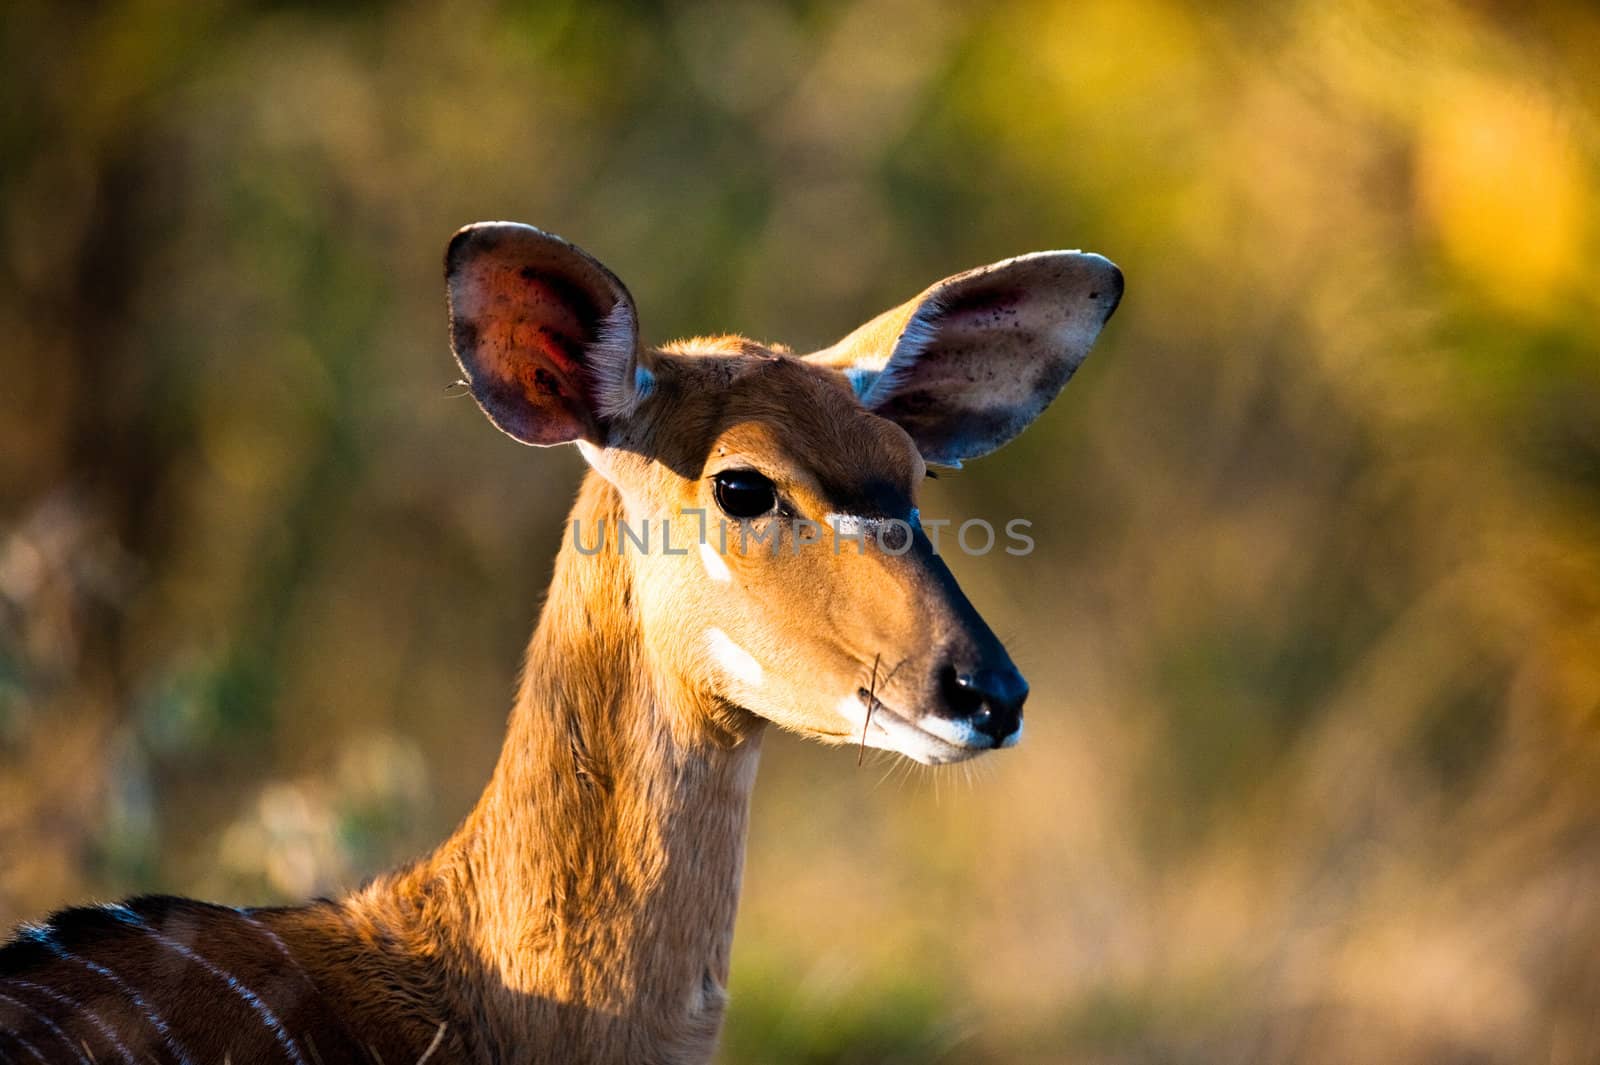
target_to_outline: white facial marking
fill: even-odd
[[[707,638],[711,653],[716,662],[733,677],[752,687],[762,684],[764,674],[760,663],[747,651],[733,642],[723,630],[714,627],[707,630]]]
[[[703,566],[709,578],[715,581],[724,583],[732,581],[732,574],[723,558],[709,542],[702,542],[698,545]]]
[[[858,729],[862,726],[866,708],[860,697],[855,694],[849,694],[841,698],[836,707],[839,714],[843,717],[853,726]]]
[[[837,535],[858,535],[873,526],[874,520],[857,515],[841,513],[830,513],[825,516],[825,520]]]
[[[837,712],[849,722],[858,741],[869,747],[898,753],[926,765],[932,765],[949,760],[931,748],[947,746],[906,722],[880,703],[869,718],[865,703],[859,695],[854,693],[842,697],[836,705]]]
[[[828,513],[823,520],[838,534],[853,536],[894,525],[916,528],[920,527],[920,512],[918,508],[912,508],[907,519],[897,519],[890,517],[872,517],[843,513]]]
[[[837,712],[851,725],[857,738],[867,746],[900,754],[926,765],[939,765],[960,761],[980,755],[994,747],[990,738],[979,732],[968,722],[927,715],[909,721],[880,702],[868,719],[864,701],[858,693],[841,697],[836,706]],[[999,747],[1014,747],[1021,737],[1020,723],[1018,730],[1003,741]]]
[[[975,729],[969,721],[944,718],[930,714],[920,719],[918,723],[923,730],[955,746],[962,747],[990,747],[990,741]]]

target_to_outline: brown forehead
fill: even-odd
[[[686,351],[687,345],[664,351],[655,363],[672,400],[661,413],[675,427],[691,427],[702,468],[716,458],[714,445],[763,452],[770,460],[792,463],[814,478],[825,494],[842,504],[870,503],[887,492],[903,496],[921,475],[919,458],[908,436],[892,423],[867,413],[859,404],[844,377],[836,372],[740,339],[723,338]],[[694,464],[688,454],[683,465]]]

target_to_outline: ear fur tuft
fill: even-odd
[[[1015,437],[1043,411],[1077,370],[1124,291],[1121,272],[1105,257],[1073,250],[1027,254],[952,276],[927,289],[921,296],[874,318],[831,347],[806,358],[844,373],[864,407],[901,425],[916,442],[927,463],[949,466],[989,453]]]

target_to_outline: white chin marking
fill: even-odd
[[[993,748],[990,738],[976,729],[968,722],[948,719],[930,715],[918,720],[917,724],[919,728],[957,747],[981,750]],[[1017,730],[1003,739],[998,746],[1002,748],[1013,747],[1021,740],[1022,725],[1019,721]]]
[[[866,711],[866,707],[858,696],[854,694],[850,694],[841,698],[836,707],[838,714],[859,731],[862,727]],[[871,737],[869,736],[867,745],[876,746],[878,745],[871,743]]]
[[[920,728],[954,746],[963,747],[989,746],[988,741],[969,723],[928,715],[917,721]]]
[[[724,583],[731,582],[732,574],[723,558],[709,542],[700,542],[699,551],[703,566],[709,578],[714,581]]]
[[[707,638],[710,651],[714,659],[727,673],[751,687],[759,686],[762,682],[764,674],[760,663],[747,651],[733,642],[723,630],[714,627],[707,630]]]
[[[923,717],[915,725],[880,705],[867,720],[866,705],[859,696],[852,694],[841,698],[836,706],[838,713],[850,723],[858,740],[869,747],[895,752],[925,765],[937,765],[960,761],[976,756],[991,748],[987,743],[974,740],[958,741],[953,733],[947,737],[943,729],[929,726],[934,722],[946,723],[937,718]],[[976,736],[969,728],[963,736]]]

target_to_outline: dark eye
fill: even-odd
[[[775,486],[768,478],[752,469],[732,469],[716,474],[713,479],[714,497],[720,509],[728,516],[737,519],[754,518],[768,513],[775,509],[777,503]]]

